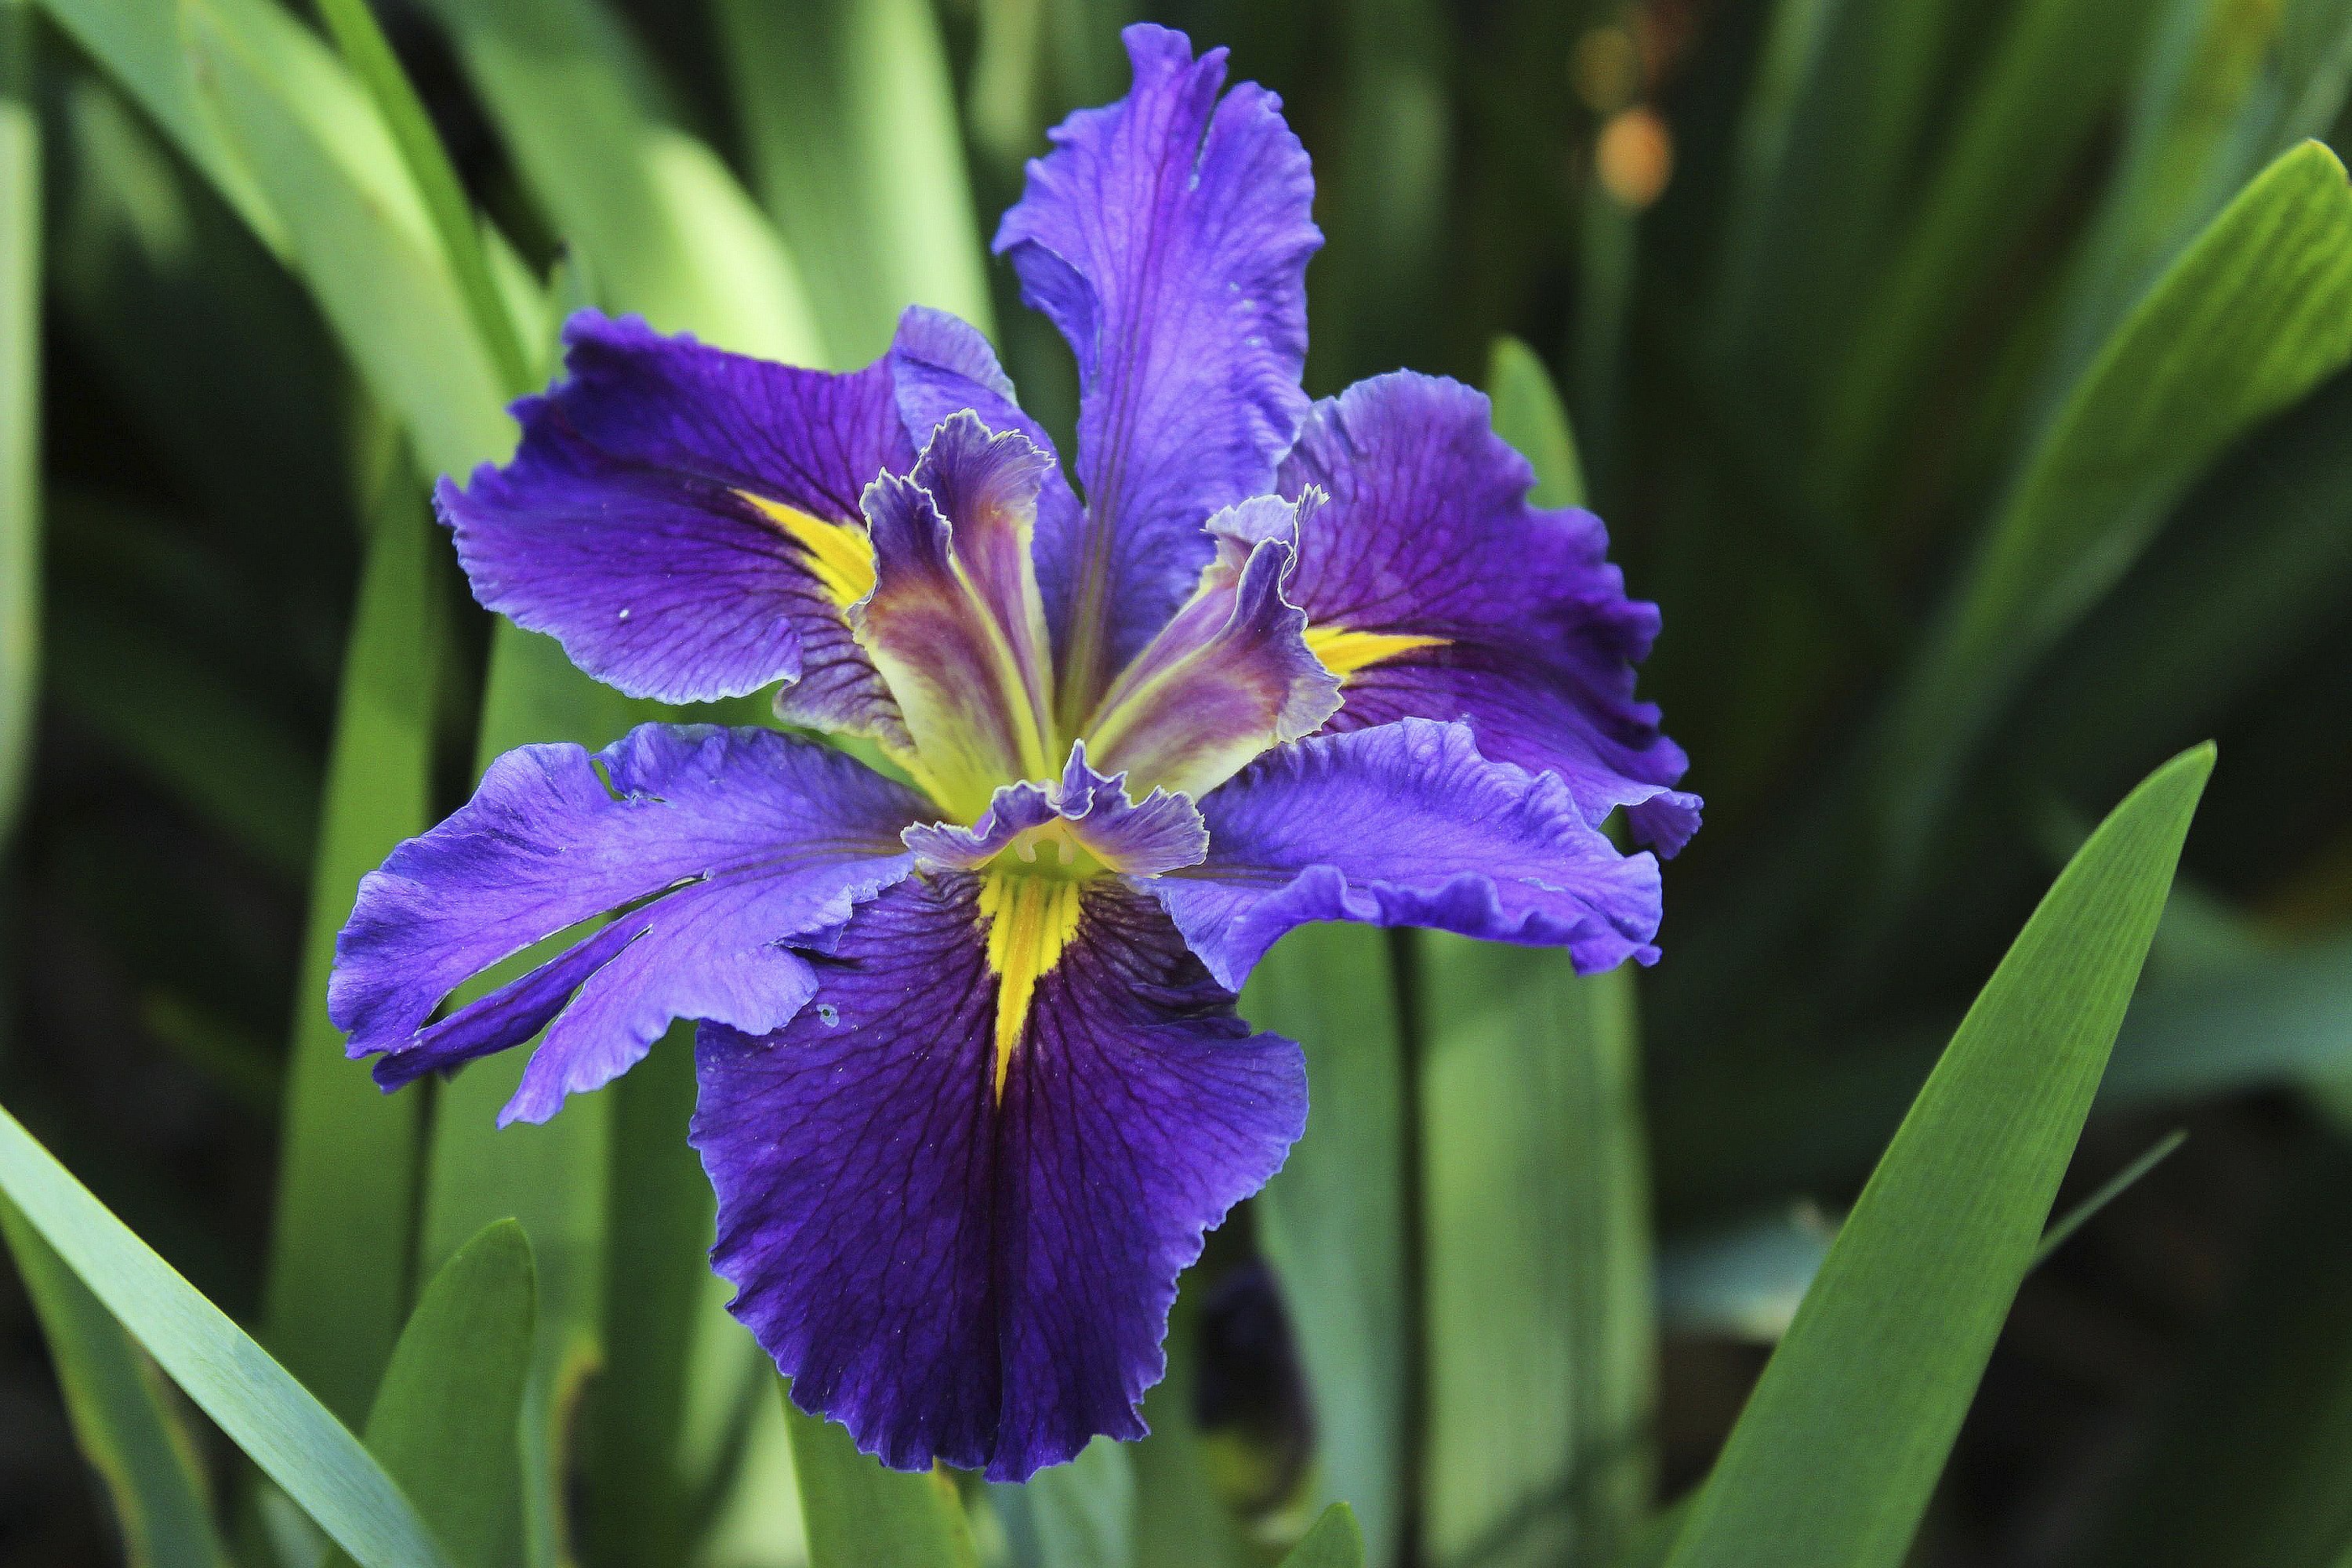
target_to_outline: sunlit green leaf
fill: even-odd
[[[664,331],[688,331],[724,347],[800,363],[823,363],[823,343],[794,264],[768,222],[712,150],[663,117],[652,72],[618,20],[594,0],[432,0],[427,7],[445,27],[531,189],[559,233],[584,254],[602,300],[642,314]]]
[[[1136,1559],[1134,1478],[1129,1447],[1097,1436],[1070,1463],[1043,1468],[1024,1484],[992,1487],[989,1492],[1011,1544],[1014,1561],[1029,1568],[1130,1568]]]
[[[1728,1439],[1670,1559],[1674,1568],[1787,1562],[1892,1568],[1905,1554],[2012,1299],[2031,1263],[2158,919],[2184,837],[2214,759],[2206,746],[2168,763],[2117,806],[2056,881],[1970,1010],[1858,1201]]]
[[[487,1227],[451,1258],[426,1286],[399,1340],[369,1415],[364,1435],[369,1448],[419,1507],[459,1568],[505,1568],[513,1562],[520,1526],[518,1415],[531,1355],[536,1285],[530,1246],[520,1226],[509,1219]]]
[[[0,1228],[41,1324],[78,1442],[103,1480],[131,1568],[228,1568],[229,1560],[214,1530],[209,1490],[196,1440],[150,1363],[115,1317],[5,1198],[0,1200]]]
[[[992,311],[943,42],[930,5],[919,0],[726,0],[715,8],[736,106],[757,187],[807,279],[834,363],[864,363],[887,347],[901,310],[917,303],[945,309],[987,331]]]
[[[109,1212],[6,1112],[0,1110],[0,1191],[194,1401],[364,1568],[453,1568],[414,1509],[358,1440],[269,1356]]]
[[[1493,403],[1493,420],[1496,432],[1530,460],[1538,481],[1529,498],[1535,505],[1552,508],[1587,505],[1584,475],[1564,407],[1540,359],[1526,343],[1508,336],[1496,339],[1490,351],[1486,391]]]
[[[39,639],[39,415],[42,208],[38,127],[31,90],[29,9],[19,0],[0,0],[0,844],[11,836],[30,762]]]

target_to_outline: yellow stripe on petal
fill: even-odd
[[[1415,649],[1445,645],[1449,639],[1432,636],[1362,631],[1332,623],[1309,626],[1304,635],[1307,647],[1331,673],[1344,679],[1353,672]]]
[[[811,572],[843,609],[866,596],[876,583],[875,553],[867,532],[862,525],[824,521],[794,508],[739,489],[736,493],[760,511],[764,519],[807,552]]]
[[[1077,930],[1080,910],[1080,883],[1062,877],[998,873],[984,875],[979,889],[979,910],[988,924],[986,961],[1000,981],[995,1016],[993,1090],[1001,1101],[1013,1050],[1023,1036],[1037,982],[1055,968]]]

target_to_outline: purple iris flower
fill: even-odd
[[[719,1197],[716,1267],[803,1408],[835,1417],[892,1467],[947,1462],[1016,1481],[1101,1435],[1138,1437],[1178,1278],[1219,1219],[1276,1172],[1307,1116],[1301,1050],[1238,1019],[1234,994],[1283,932],[1311,920],[1416,925],[1566,950],[1582,971],[1653,959],[1661,894],[1654,856],[1620,853],[1597,825],[1621,806],[1634,835],[1671,855],[1697,826],[1680,753],[1632,689],[1658,614],[1627,596],[1591,514],[1529,507],[1530,468],[1492,432],[1486,399],[1454,382],[1401,372],[1314,405],[1301,392],[1312,177],[1275,98],[1170,30],[1130,28],[1130,95],[1066,121],[994,241],[1078,357],[1078,463],[1068,477],[976,330],[940,311],[910,309],[881,360],[846,375],[781,367],[584,311],[567,325],[567,376],[519,405],[520,451],[436,497],[478,596],[625,693],[682,704],[781,687],[781,717],[877,745],[907,782],[783,731],[646,724],[604,750],[529,745],[493,763],[471,803],[368,876],[339,944],[330,1010],[386,1088],[541,1037],[505,1117],[538,1121],[628,1068],[674,1019],[698,1020],[696,1144]],[[577,942],[511,984],[441,1015],[450,993],[493,963],[576,926]]]

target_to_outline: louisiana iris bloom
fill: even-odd
[[[1529,507],[1529,466],[1492,433],[1486,399],[1452,381],[1398,373],[1313,405],[1301,392],[1312,177],[1275,99],[1171,31],[1136,27],[1129,96],[1066,121],[994,242],[1076,354],[1082,387],[1074,474],[1024,411],[982,335],[947,314],[911,309],[876,364],[839,375],[763,363],[587,312],[569,322],[567,375],[518,407],[520,450],[436,497],[478,596],[625,693],[684,704],[773,687],[783,720],[871,742],[903,778],[782,731],[646,724],[604,750],[529,745],[493,763],[471,803],[368,876],[339,945],[330,1010],[387,1088],[538,1037],[507,1117],[538,1121],[628,1068],[674,1019],[698,1021],[694,1140],[719,1198],[716,1267],[804,1408],[834,1416],[890,1466],[949,1463],[1017,1480],[1098,1435],[1139,1436],[1178,1276],[1223,1215],[1273,1174],[1307,1119],[1301,1050],[1238,1019],[1234,994],[1283,932],[1312,920],[1417,925],[1566,950],[1584,971],[1655,958],[1657,859],[1620,851],[1597,826],[1621,807],[1633,834],[1670,855],[1697,823],[1680,754],[1632,689],[1657,614],[1628,599],[1591,514]],[[589,933],[518,980],[451,1010],[446,999],[488,966],[574,927]]]

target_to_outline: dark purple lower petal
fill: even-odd
[[[815,960],[820,1001],[764,1039],[714,1026],[702,1031],[694,1138],[719,1198],[716,1268],[740,1289],[732,1307],[788,1375],[796,1402],[846,1425],[861,1448],[902,1469],[943,1461],[1011,1481],[1075,1455],[1092,1436],[1141,1436],[1137,1402],[1165,1369],[1161,1343],[1178,1273],[1199,1255],[1204,1232],[1271,1175],[1305,1124],[1304,1058],[1291,1041],[1250,1032],[1149,899],[1111,881],[1088,888],[1077,937],[1042,980],[1000,1101],[992,1089],[995,986],[984,956],[973,878],[908,880],[861,909],[831,956]]]
[[[441,826],[400,847],[361,884],[355,910],[339,938],[328,1005],[353,1056],[387,1055],[377,1075],[387,1086],[546,1034],[506,1115],[543,1121],[570,1091],[594,1088],[630,1066],[673,1018],[716,1019],[753,1030],[775,1026],[805,1002],[813,981],[798,947],[824,946],[858,903],[905,875],[913,863],[898,835],[928,804],[842,754],[772,731],[645,725],[593,757],[578,745],[526,746],[494,762],[471,802]],[[494,963],[597,916],[625,910],[619,919],[537,970],[427,1026],[450,992]]]
[[[1349,672],[1333,730],[1365,729],[1409,717],[1470,723],[1488,758],[1560,774],[1592,819],[1623,805],[1637,834],[1670,856],[1698,826],[1698,797],[1672,789],[1687,765],[1681,749],[1661,732],[1656,707],[1634,699],[1634,668],[1647,654],[1659,625],[1655,605],[1628,598],[1600,521],[1588,511],[1530,507],[1531,467],[1492,430],[1488,401],[1475,390],[1444,378],[1399,372],[1365,381],[1315,406],[1280,474],[1284,494],[1319,486],[1330,500],[1300,521],[1299,562],[1285,590],[1319,628],[1433,640]]]
[[[1650,963],[1662,908],[1658,863],[1649,853],[1624,856],[1585,819],[1560,777],[1486,761],[1466,727],[1409,720],[1377,729],[1316,737],[1268,754],[1200,803],[1211,838],[1205,860],[1148,883],[1213,977],[1237,991],[1258,959],[1289,929],[1319,919],[1431,927],[1484,939],[1568,948],[1580,972],[1603,971],[1630,958]]]

